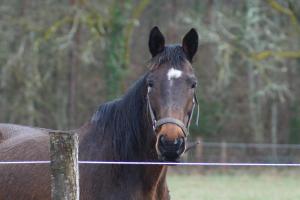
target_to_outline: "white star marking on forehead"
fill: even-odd
[[[179,70],[173,68],[170,68],[167,73],[167,76],[168,80],[179,78],[181,77],[182,73],[182,72],[183,71]]]

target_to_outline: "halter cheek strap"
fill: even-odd
[[[188,121],[186,126],[181,120],[180,120],[170,117],[168,117],[157,120],[155,116],[150,102],[149,93],[151,89],[152,88],[148,87],[147,96],[147,105],[150,115],[152,122],[153,130],[155,131],[161,126],[164,124],[171,123],[176,125],[180,127],[182,130],[186,138],[188,136],[189,132],[189,128],[193,114],[193,112],[196,104],[197,106],[197,111],[196,124],[198,127],[199,113],[199,106],[198,101],[196,95],[194,95],[193,101],[193,105],[191,114],[188,117]]]

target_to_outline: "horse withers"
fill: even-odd
[[[181,45],[165,45],[164,37],[158,28],[154,27],[151,31],[148,44],[152,58],[149,63],[149,71],[133,84],[122,98],[101,105],[88,122],[76,131],[79,135],[79,159],[93,161],[147,161],[158,162],[162,161],[177,162],[185,151],[186,147],[186,139],[194,108],[196,103],[195,92],[197,81],[191,63],[198,46],[198,33],[192,28],[184,37]],[[161,165],[94,165],[80,164],[80,199],[84,200],[105,199],[170,199],[166,181],[167,166]],[[51,195],[50,180],[50,171],[48,165],[0,165],[0,200],[49,200]],[[0,161],[25,160],[49,160],[49,130],[9,124],[0,124]]]

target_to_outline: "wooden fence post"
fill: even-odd
[[[79,200],[79,182],[78,159],[78,136],[75,132],[54,131],[49,133],[50,135],[50,155],[51,165],[50,163],[51,171],[51,196],[52,200]]]

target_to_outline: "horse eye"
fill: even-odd
[[[194,83],[192,83],[191,87],[192,89],[196,88],[197,84],[195,81]]]
[[[147,86],[152,88],[153,86],[153,80],[152,82],[151,80],[147,82]]]

